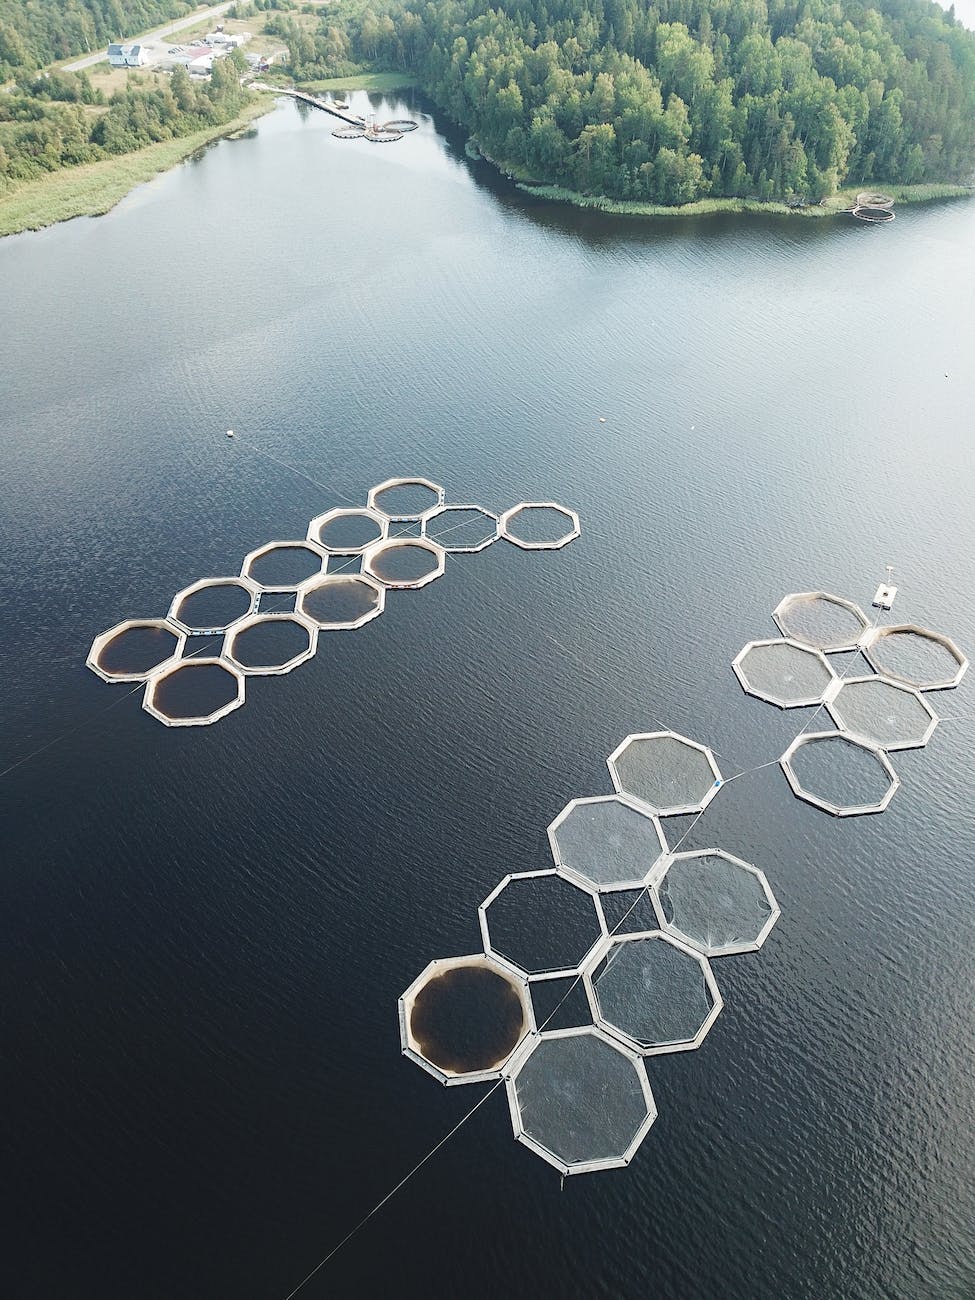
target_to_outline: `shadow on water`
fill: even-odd
[[[856,238],[858,224],[843,214],[822,218],[753,213],[716,213],[708,215],[652,217],[608,213],[542,198],[518,187],[517,183],[484,158],[471,159],[464,149],[469,134],[420,91],[413,90],[407,99],[392,102],[377,94],[369,97],[377,112],[384,103],[390,111],[404,103],[429,117],[448,157],[468,173],[478,188],[489,194],[501,208],[555,234],[576,238],[591,247],[614,250],[622,245],[656,245],[695,238],[708,243],[740,239],[743,232],[788,245],[829,240],[841,235]]]

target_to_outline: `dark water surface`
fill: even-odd
[[[420,116],[422,129],[388,149],[332,140],[330,120],[289,107],[130,196],[110,215],[0,242],[2,767],[70,733],[2,778],[2,1166],[7,1189],[0,1294],[23,1300],[279,1300],[474,1105],[479,1089],[443,1089],[399,1055],[396,998],[432,958],[479,950],[476,908],[504,873],[550,866],[545,828],[571,797],[610,792],[604,758],[629,731],[671,727],[712,743],[727,774],[774,760],[806,719],[744,697],[729,664],[746,640],[775,634],[768,614],[785,592],[823,588],[868,601],[888,562],[901,589],[894,615],[944,629],[973,650],[975,205],[903,209],[892,225],[722,218],[651,225],[533,203],[508,188],[415,104],[395,101],[380,116]],[[933,698],[946,718],[926,750],[893,755],[904,784],[884,816],[837,821],[795,800],[775,765],[725,787],[683,847],[722,847],[766,868],[784,914],[761,954],[714,963],[726,1005],[701,1050],[649,1062],[659,1118],[629,1170],[566,1180],[514,1142],[499,1091],[306,1287],[303,1296],[968,1297],[975,1295],[972,686]],[[92,636],[125,617],[159,615],[197,577],[235,574],[244,555],[272,538],[301,538],[310,519],[402,473],[431,477],[457,502],[561,501],[581,512],[583,536],[560,553],[527,553],[505,544],[449,561],[445,576],[420,592],[391,593],[383,616],[356,631],[322,634],[317,656],[288,676],[248,682],[246,705],[209,730],[168,730],[83,667]]]

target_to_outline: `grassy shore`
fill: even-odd
[[[318,91],[355,90],[386,92],[410,88],[417,84],[416,79],[406,73],[386,72],[374,72],[310,81],[301,81],[300,89],[314,93]]]
[[[37,180],[22,183],[0,195],[0,237],[28,230],[35,230],[76,217],[100,215],[108,211],[133,189],[159,173],[175,166],[202,147],[217,139],[237,134],[256,118],[274,108],[273,97],[263,96],[230,122],[183,137],[159,143],[135,152],[76,167],[59,170]]]
[[[618,215],[658,217],[678,217],[706,215],[725,212],[755,212],[819,218],[850,210],[855,204],[858,189],[845,189],[821,203],[798,208],[779,202],[732,198],[706,198],[680,206],[668,206],[587,195],[557,186],[529,184],[518,181],[518,189],[542,198]],[[870,189],[881,189],[900,203],[924,202],[940,199],[971,197],[975,192],[970,187],[942,184],[913,185],[871,185]]]

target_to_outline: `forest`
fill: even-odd
[[[96,51],[114,40],[120,40],[191,12],[195,6],[183,0],[0,0],[0,84],[72,55]]]
[[[239,56],[232,55],[215,63],[210,82],[195,84],[184,68],[177,68],[164,83],[144,85],[135,74],[126,89],[113,95],[106,104],[84,73],[55,73],[26,80],[11,93],[0,93],[0,195],[14,183],[32,180],[60,169],[127,153],[154,143],[186,135],[231,121],[254,96],[240,85]]]
[[[347,0],[322,16],[317,33],[307,33],[282,16],[277,30],[288,41],[294,75],[306,78],[341,74],[361,65],[409,72],[448,114],[469,131],[486,155],[517,176],[561,185],[576,192],[673,205],[709,196],[815,202],[846,184],[971,182],[975,168],[975,37],[930,0],[659,0],[475,0],[443,0],[414,7],[397,0],[372,8]]]
[[[104,48],[110,40],[129,36],[191,12],[195,6],[180,0],[0,0],[0,195],[16,185],[62,169],[138,150],[151,144],[188,135],[234,120],[253,96],[238,83],[244,65],[238,53],[215,64],[210,82],[196,85],[182,67],[164,81],[131,72],[125,88],[106,98],[86,74],[44,69],[52,61]]]

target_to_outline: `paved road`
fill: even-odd
[[[204,10],[199,10],[182,19],[126,40],[125,44],[140,43],[147,43],[167,37],[176,32],[221,15],[231,7],[235,0],[224,0],[224,2]],[[66,71],[78,71],[107,59],[107,49],[103,51],[63,66]]]

